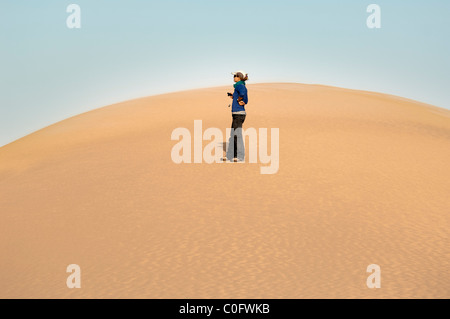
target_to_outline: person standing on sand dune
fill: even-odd
[[[247,89],[245,83],[248,79],[248,74],[241,70],[236,72],[232,72],[235,84],[234,85],[234,92],[231,96],[231,93],[227,94],[233,99],[232,106],[232,122],[231,126],[232,130],[229,140],[225,161],[243,162],[245,159],[245,150],[242,132],[242,126],[245,120],[246,116],[245,106],[248,102]]]

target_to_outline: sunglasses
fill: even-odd
[[[240,77],[238,75],[234,75],[234,77]]]

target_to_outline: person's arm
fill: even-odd
[[[237,86],[238,98],[239,104],[242,105],[242,106],[247,104],[248,103],[247,90],[245,86],[243,85],[239,85]]]

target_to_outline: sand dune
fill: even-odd
[[[61,121],[0,148],[0,298],[371,298],[450,298],[449,192],[450,188],[450,111],[395,96],[325,86],[288,83],[248,84],[249,102],[244,128],[279,128],[280,156],[279,171],[272,175],[260,175],[260,163],[174,164],[170,156],[172,147],[171,132],[178,127],[193,129],[194,120],[202,119],[204,131],[207,127],[227,128],[232,123],[226,86],[165,94],[114,104]],[[66,268],[70,263],[81,266],[81,289],[68,289]],[[366,285],[368,264],[378,264],[381,268],[381,289],[369,289]]]

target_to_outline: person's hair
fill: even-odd
[[[240,78],[241,81],[246,81],[248,80],[248,76],[247,74],[244,78],[244,75],[242,73],[238,72],[236,75]]]

